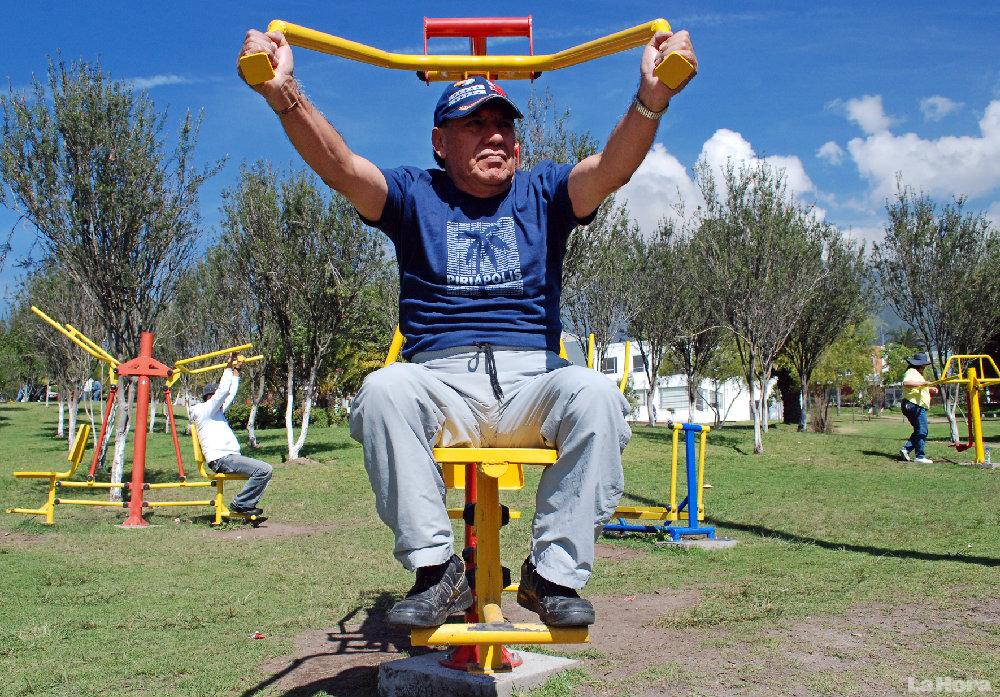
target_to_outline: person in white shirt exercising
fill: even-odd
[[[263,511],[258,504],[272,476],[272,466],[266,462],[241,455],[239,443],[224,414],[235,398],[239,385],[239,372],[243,359],[237,353],[233,353],[220,381],[206,385],[203,391],[203,402],[190,407],[190,418],[196,429],[208,467],[217,473],[236,473],[248,475],[247,483],[234,498],[230,506],[233,512],[248,516],[261,516]]]

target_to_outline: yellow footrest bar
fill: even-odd
[[[529,464],[552,464],[559,458],[556,450],[537,448],[434,448],[434,459],[439,463],[450,463],[501,464],[506,463]]]
[[[152,508],[163,507],[198,506],[210,506],[214,505],[214,500],[185,500],[183,501],[146,502],[144,502],[144,505]]]
[[[77,488],[100,489],[113,489],[126,487],[127,483],[121,483],[99,482],[92,481],[76,482],[62,481],[57,483],[57,486],[61,488]]]
[[[550,627],[541,624],[521,623],[475,623],[473,624],[446,624],[436,628],[418,629],[411,630],[411,644],[421,646],[450,645],[502,644],[576,644],[589,642],[589,627]]]
[[[151,490],[156,489],[174,489],[181,488],[204,487],[210,487],[213,483],[209,481],[196,481],[190,482],[187,481],[183,482],[175,482],[150,484],[146,487]]]
[[[95,506],[117,507],[120,508],[127,505],[120,501],[116,502],[79,499],[73,499],[57,498],[54,503],[61,505],[72,505]]]
[[[643,520],[676,520],[677,515],[669,509],[664,507],[626,507],[617,507],[612,517]]]

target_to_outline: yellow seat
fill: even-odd
[[[13,471],[13,477],[31,479],[29,478],[49,479],[49,485],[46,503],[37,509],[11,508],[6,509],[6,513],[17,513],[31,515],[45,515],[45,524],[54,524],[54,514],[55,506],[58,502],[55,495],[57,487],[63,482],[73,477],[81,463],[91,431],[91,427],[88,423],[79,427],[74,441],[67,458],[70,463],[70,468],[65,471]]]
[[[257,517],[234,513],[226,506],[224,488],[227,481],[245,481],[249,478],[246,474],[224,473],[213,472],[208,468],[195,425],[190,424],[194,458],[201,476],[209,481],[216,491],[212,504],[214,512],[213,526],[221,525],[225,520],[232,519],[256,521]]]

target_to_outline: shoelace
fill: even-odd
[[[504,395],[497,374],[494,354],[492,345],[487,343],[477,344],[477,348],[485,353],[485,365],[487,373],[490,378],[490,382],[494,396],[499,401],[503,401]]]

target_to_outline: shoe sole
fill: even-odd
[[[903,460],[908,462],[912,460],[908,452],[904,449],[900,451],[900,454]]]
[[[471,589],[466,585],[461,592],[449,605],[443,614],[430,618],[422,618],[411,613],[395,613],[391,610],[386,616],[386,622],[393,625],[412,628],[428,628],[440,626],[452,615],[464,612],[473,605],[473,595]]]

